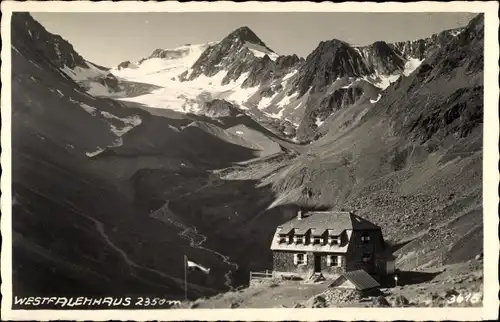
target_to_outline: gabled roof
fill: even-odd
[[[317,233],[327,230],[332,230],[330,234],[339,235],[345,230],[378,230],[380,227],[350,212],[328,211],[315,211],[313,212],[309,212],[304,214],[302,219],[300,220],[296,217],[289,221],[279,226],[280,229],[279,234],[288,233],[293,229],[295,229],[295,233],[300,232],[306,232],[310,229],[315,229]]]
[[[345,272],[336,280],[330,286],[337,286],[341,284],[344,280],[348,280],[355,286],[357,290],[361,291],[379,287],[381,285],[377,281],[364,270],[358,270],[354,271]]]

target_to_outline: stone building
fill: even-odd
[[[372,275],[385,275],[394,273],[394,257],[384,241],[380,227],[350,212],[324,211],[316,211],[305,213],[299,210],[297,216],[291,220],[277,227],[271,246],[273,253],[273,273],[278,276],[283,275],[295,275],[304,278],[309,278],[315,275],[322,275],[326,278],[338,277],[342,273],[361,269]]]

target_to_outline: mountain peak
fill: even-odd
[[[371,47],[374,53],[378,56],[386,56],[393,55],[393,48],[392,48],[384,41],[377,41],[373,43],[368,47]]]
[[[243,42],[249,42],[255,44],[261,45],[262,46],[266,46],[264,42],[248,27],[246,25],[235,30],[229,34],[226,38],[226,39],[235,40],[239,40]]]

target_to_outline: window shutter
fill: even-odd
[[[298,255],[296,254],[294,254],[294,265],[297,265],[298,261]]]
[[[306,266],[308,262],[308,258],[307,254],[304,254],[304,263]]]
[[[331,255],[327,255],[327,266],[331,266]]]
[[[341,263],[342,257],[343,256],[337,256],[337,266],[340,267],[342,266],[342,261]]]

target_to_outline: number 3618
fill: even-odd
[[[454,294],[449,297],[447,302],[449,303],[447,304],[452,304],[456,303],[459,304],[464,302],[468,302],[472,304],[475,304],[480,302],[482,297],[481,293],[475,292],[473,293],[460,294],[456,295]]]

